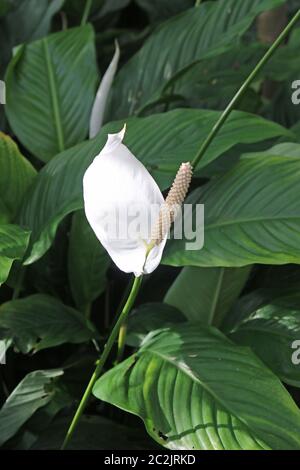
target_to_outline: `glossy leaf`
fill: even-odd
[[[212,268],[184,267],[169,289],[164,299],[166,303],[174,306],[181,310],[190,321],[201,321],[208,324],[219,325],[226,314],[238,297],[248,278],[251,268],[247,267],[243,268]]]
[[[79,343],[87,341],[94,337],[96,333],[93,327],[79,312],[56,299],[50,296],[41,294],[35,294],[25,298],[9,301],[1,305],[0,310],[0,328],[6,338],[11,338],[18,349],[24,353],[34,352],[66,343]]]
[[[285,307],[283,301],[280,306],[280,302],[272,303],[254,311],[235,328],[231,332],[230,337],[236,342],[241,345],[248,346],[279,376],[281,380],[291,385],[300,387],[300,374],[299,361],[297,358],[297,346],[300,350],[300,297],[298,297],[298,309]]]
[[[9,222],[13,220],[26,193],[33,182],[36,175],[36,171],[27,159],[23,157],[14,141],[7,135],[1,132],[0,133],[0,218]]]
[[[184,99],[185,104],[193,108],[218,109],[223,109],[228,105],[229,97],[233,96],[250,73],[263,55],[265,51],[265,47],[259,43],[234,45],[222,54],[198,61],[177,78],[172,81],[164,93],[168,96],[171,92],[180,96]],[[246,103],[246,96],[238,105],[238,109],[246,109],[248,112],[255,111],[258,102],[254,100],[244,108]],[[253,92],[253,88],[249,88],[248,93]]]
[[[148,431],[156,440],[169,449],[182,450],[201,449],[222,450],[253,449],[297,449],[300,445],[300,411],[278,379],[249,349],[236,346],[215,329],[211,329],[194,324],[189,324],[161,330],[149,335],[138,352],[99,378],[94,388],[94,394],[98,398],[139,416],[143,419]]]
[[[264,159],[259,157],[243,159],[230,171],[220,178],[193,192],[186,202],[195,204],[202,203],[205,207],[204,238],[204,247],[200,250],[187,250],[185,245],[186,240],[173,240],[167,245],[163,262],[174,266],[189,265],[206,267],[210,266],[237,267],[249,265],[254,263],[273,264],[300,263],[299,237],[300,229],[300,214],[298,201],[300,196],[299,178],[300,174],[300,161],[294,158],[276,157]],[[189,224],[191,216],[189,213],[184,223]]]
[[[205,2],[197,8],[192,8],[172,18],[158,27],[139,51],[122,69],[116,78],[111,97],[110,108],[108,113],[109,119],[123,118],[136,113],[150,102],[156,100],[170,81],[197,61],[209,57],[216,56],[237,44],[239,39],[250,26],[257,15],[263,11],[278,6],[284,2],[280,0],[221,0],[217,2]]]
[[[81,144],[57,156],[42,169],[30,194],[24,204],[20,219],[21,223],[33,230],[32,243],[33,247],[26,263],[31,263],[43,255],[52,243],[59,222],[69,213],[83,207],[82,194],[82,180],[85,170],[104,145],[107,139],[107,134],[119,131],[125,122],[118,122],[106,125],[95,139]],[[160,185],[161,189],[165,189],[171,182],[180,164],[184,161],[191,161],[198,149],[201,142],[205,137],[219,116],[219,112],[203,110],[179,109],[167,113],[155,115],[147,118],[132,118],[127,121],[127,129],[124,142],[134,154],[149,170]],[[290,132],[274,123],[265,120],[253,115],[237,112],[232,115],[220,132],[199,166],[204,166],[224,153],[239,143],[248,144],[268,139],[281,135],[292,136]]]
[[[175,307],[165,304],[157,302],[144,304],[133,310],[128,319],[126,342],[128,344],[135,347],[140,346],[149,332],[165,327],[171,326],[172,324],[185,322],[186,320],[183,314]]]
[[[87,135],[89,118],[94,96],[97,77],[97,71],[94,44],[94,34],[90,25],[52,34],[42,39],[18,48],[8,68],[6,76],[7,94],[7,103],[5,109],[9,122],[14,132],[25,147],[37,157],[44,161],[48,161],[57,153],[83,140]]]
[[[21,381],[8,398],[0,410],[0,446],[14,435],[20,428],[38,409],[44,406],[51,401],[55,394],[55,379],[63,374],[63,370],[38,370],[30,373]]]
[[[19,226],[9,224],[0,225],[0,285],[5,282],[8,276],[11,267],[14,260],[22,259],[25,254],[28,244],[30,235],[29,231],[22,230]]]
[[[106,273],[110,263],[110,258],[96,237],[89,225],[86,219],[83,211],[78,211],[73,217],[72,226],[70,234],[70,239],[68,257],[68,270],[71,289],[72,293],[77,305],[80,309],[84,310],[105,290],[106,284]]]
[[[63,0],[24,0],[20,1],[11,0],[8,3],[4,1],[4,8],[7,3],[6,14],[3,18],[0,18],[0,34],[1,52],[0,63],[5,67],[11,56],[13,47],[23,43],[32,41],[48,34],[53,17],[63,5]]]

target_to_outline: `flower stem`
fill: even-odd
[[[285,28],[265,54],[262,58],[258,63],[227,106],[201,146],[197,154],[193,160],[192,163],[193,168],[195,169],[200,160],[225,122],[226,120],[233,110],[235,106],[244,95],[249,86],[258,75],[260,71],[290,32],[295,24],[300,18],[300,8]]]
[[[121,326],[126,319],[134,303],[140,288],[142,280],[142,276],[140,276],[135,278],[130,293],[121,313],[114,326],[104,348],[101,356],[92,375],[87,387],[84,393],[70,425],[61,448],[61,450],[64,450],[70,441],[82,415],[86,407],[94,385],[101,372],[117,337]]]
[[[118,364],[122,359],[124,351],[126,338],[127,332],[127,320],[125,320],[122,324],[119,331],[118,342],[118,348],[116,360],[116,364]]]
[[[90,12],[92,4],[92,0],[86,0],[85,6],[82,17],[81,22],[81,26],[85,25],[88,19]]]

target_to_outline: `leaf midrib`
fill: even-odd
[[[59,104],[58,97],[58,92],[53,68],[48,47],[47,38],[43,38],[42,42],[44,50],[45,60],[46,61],[47,75],[49,80],[50,98],[51,96],[52,107],[54,118],[54,122],[56,130],[58,147],[59,152],[61,152],[65,149],[62,123]]]

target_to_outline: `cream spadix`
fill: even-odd
[[[189,163],[181,165],[166,201],[163,196],[157,184],[143,164],[138,160],[122,142],[125,134],[126,126],[118,133],[109,135],[105,146],[95,158],[86,171],[83,180],[84,207],[87,219],[97,237],[118,267],[125,272],[133,272],[136,276],[153,272],[160,262],[171,222],[176,214],[173,204],[177,206],[182,204],[191,180],[191,167]]]

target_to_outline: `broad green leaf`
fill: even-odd
[[[207,449],[215,450],[262,449],[300,449],[300,411],[278,379],[248,348],[238,347],[216,330],[195,323],[159,330],[147,336],[138,352],[99,378],[93,390],[94,396],[139,416],[143,419],[149,433],[159,442],[167,448],[176,450]]]
[[[72,293],[77,305],[80,309],[84,310],[105,290],[106,284],[106,273],[110,263],[110,258],[96,237],[89,225],[83,211],[79,211],[73,215],[72,227],[70,234],[70,239],[68,257],[68,268],[70,284]]]
[[[223,109],[228,103],[230,97],[232,97],[263,55],[267,47],[260,43],[253,42],[237,45],[233,44],[231,48],[218,56],[198,61],[186,71],[169,83],[168,88],[172,85],[172,93],[179,95],[185,98],[185,103],[193,107],[203,107],[211,109]],[[296,79],[298,68],[297,53],[300,43],[300,28],[293,31],[287,44],[281,47],[260,72],[258,80],[265,78],[271,79],[277,82],[289,81],[288,85],[292,94],[291,86],[291,82]],[[244,109],[242,105],[246,104],[244,99],[239,105],[239,109]],[[254,106],[258,103],[254,101]]]
[[[266,158],[243,158],[233,169],[223,176],[194,191],[186,202],[196,204],[204,204],[205,210],[204,233],[204,247],[200,250],[186,250],[186,240],[173,240],[167,245],[163,262],[175,266],[189,265],[207,267],[237,267],[249,265],[254,263],[273,264],[300,263],[300,249],[299,245],[300,221],[299,199],[300,195],[299,179],[300,175],[300,160],[295,158],[273,157]],[[187,214],[184,224],[190,223],[191,214]],[[198,232],[202,227],[198,226]]]
[[[113,87],[110,105],[108,113],[109,119],[123,118],[136,113],[143,107],[160,96],[169,81],[200,59],[211,57],[222,53],[234,45],[250,26],[257,15],[263,11],[278,6],[284,2],[281,0],[220,0],[216,2],[205,2],[197,8],[192,8],[162,24],[157,28],[139,51],[125,65],[117,76]]]
[[[219,325],[226,314],[238,297],[246,282],[250,274],[251,267],[239,268],[214,268],[184,267],[169,289],[164,299],[166,303],[174,306],[181,310],[190,321],[201,321],[208,324]]]
[[[58,224],[66,215],[75,210],[82,208],[82,178],[87,167],[105,144],[108,133],[119,131],[123,125],[123,121],[106,125],[95,139],[81,144],[58,155],[41,170],[29,196],[24,203],[20,219],[23,226],[30,227],[33,231],[32,241],[33,247],[26,263],[31,263],[43,255],[52,243]],[[132,118],[127,121],[127,130],[125,138],[125,143],[130,149],[148,168],[163,189],[169,186],[180,164],[184,161],[191,161],[195,155],[201,143],[220,115],[219,112],[203,110],[180,109],[163,114],[159,114],[145,118]],[[199,166],[204,166],[238,144],[248,144],[264,141],[280,135],[291,136],[290,132],[274,123],[253,115],[235,111],[228,120],[216,138]]]
[[[263,159],[271,157],[278,156],[289,158],[300,158],[300,147],[299,143],[289,142],[284,142],[275,145],[269,149],[261,152],[249,153],[245,153],[244,156],[248,158],[255,157],[259,157]]]
[[[128,319],[126,342],[128,345],[136,347],[141,345],[142,342],[149,332],[178,323],[186,322],[186,319],[182,313],[176,308],[172,306],[162,303],[155,302],[144,304],[133,310]]]
[[[51,21],[53,17],[63,5],[64,1],[62,0],[14,0],[9,2],[9,13],[5,19],[5,23],[7,36],[7,40],[10,40],[12,46],[25,42],[40,38],[48,33],[51,25]]]
[[[0,133],[0,217],[8,222],[13,220],[28,189],[33,182],[36,175],[36,171],[30,163],[25,157],[23,157],[14,141],[7,135],[1,132]]]
[[[9,122],[14,132],[25,147],[37,157],[44,161],[48,161],[57,153],[83,140],[87,136],[89,118],[94,96],[97,74],[97,70],[94,43],[94,34],[90,25],[52,34],[42,39],[18,48],[8,68],[6,76],[7,94],[7,102],[5,109]]]
[[[286,80],[293,81],[297,79],[298,67],[296,56],[298,50],[300,45],[300,28],[295,28],[291,33],[290,37],[288,42],[281,47],[266,65],[263,73],[268,77],[278,82],[282,82]]]
[[[300,350],[300,295],[298,298],[298,309],[285,307],[284,305],[270,304],[254,311],[235,328],[231,332],[230,337],[239,344],[251,347],[256,354],[279,376],[282,381],[295,386],[300,387],[300,371],[299,362],[296,349]]]
[[[73,397],[69,394],[65,385],[62,381],[60,381],[55,383],[55,394],[52,395],[51,401],[44,406],[38,409],[33,415],[22,427],[18,433],[5,447],[5,449],[24,450],[29,450],[36,443],[43,431],[49,428],[56,417],[63,410],[69,407],[73,400]],[[66,377],[64,377],[65,381]]]
[[[132,450],[155,449],[155,443],[151,442],[146,433],[141,429],[137,429],[127,426],[118,423],[101,416],[81,416],[80,425],[74,434],[68,445],[68,450]],[[72,418],[71,416],[67,418],[59,418],[42,433],[39,439],[33,446],[33,450],[50,450],[59,449],[62,443]]]
[[[29,373],[13,391],[0,410],[0,446],[13,436],[21,427],[37,410],[50,402],[55,395],[55,379],[63,374],[63,370],[40,370]]]
[[[12,265],[13,261],[17,259],[22,259],[25,254],[28,244],[30,235],[29,231],[22,230],[19,226],[15,225],[8,224],[0,225],[0,285],[5,282],[7,278]]]
[[[179,76],[169,82],[168,88],[164,91],[167,97],[170,93],[181,96],[184,100],[185,104],[193,108],[218,109],[222,110],[227,106],[230,99],[236,92],[255,66],[265,51],[265,47],[259,43],[253,43],[251,44],[244,44],[234,45],[228,50],[222,54],[198,61]],[[243,110],[246,103],[248,106],[247,111],[252,111],[245,96],[237,107]],[[253,100],[254,110],[257,105],[257,100]],[[247,91],[253,93],[253,87]]]
[[[293,126],[297,124],[300,119],[299,105],[294,105],[292,98],[292,94],[295,90],[291,89],[291,81],[287,80],[281,84],[278,88],[278,90],[274,98],[267,103],[264,110],[260,111],[264,116],[283,125],[288,128],[292,128]]]
[[[300,120],[299,106],[295,105],[293,101],[293,93],[297,90],[292,88],[292,83],[298,79],[297,51],[299,50],[300,42],[300,28],[293,30],[286,45],[283,45],[266,65],[264,73],[267,77],[276,82],[276,92],[270,101],[266,103],[265,109],[262,111],[264,115],[288,127],[294,126]],[[298,91],[296,97],[299,96]]]
[[[63,4],[63,0],[11,0],[5,2],[9,9],[6,15],[0,19],[0,37],[1,51],[0,64],[4,69],[11,56],[13,47],[20,44],[40,38],[48,34],[53,16],[59,11]],[[1,7],[2,0],[0,4],[0,11]]]
[[[280,266],[265,266],[254,273],[255,284],[260,287],[242,296],[237,300],[224,320],[222,324],[222,330],[227,333],[236,329],[242,322],[246,320],[256,311],[261,308],[270,304],[275,304],[281,307],[292,309],[296,309],[300,308],[300,265],[286,265]]]
[[[79,343],[87,341],[94,337],[96,333],[93,327],[79,312],[56,299],[50,296],[42,294],[35,294],[25,298],[9,301],[0,305],[0,328],[4,333],[4,337],[11,338],[18,349],[23,353],[34,352],[68,342],[73,343]]]
[[[248,318],[252,313],[263,306],[268,304],[278,297],[285,294],[281,290],[273,288],[259,288],[239,298],[232,308],[227,316],[225,317],[221,326],[222,330],[227,334],[234,329],[236,329],[239,324],[243,322],[243,320]]]

